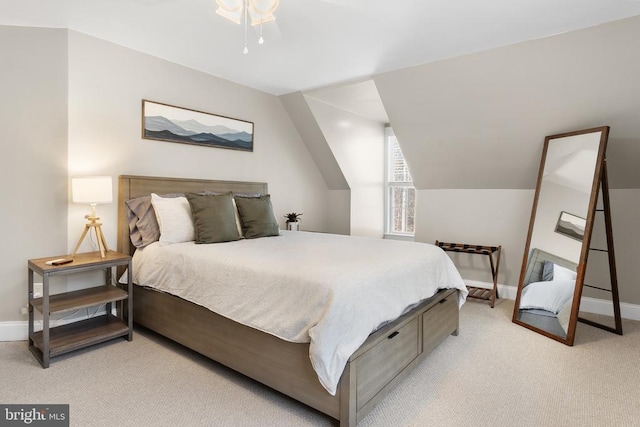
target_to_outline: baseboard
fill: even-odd
[[[605,300],[588,297],[581,297],[580,311],[589,313],[613,316],[613,306],[611,300]],[[625,303],[620,304],[622,318],[633,320],[640,320],[640,305]],[[517,293],[517,287],[498,284],[498,294],[500,298],[515,300]],[[465,280],[465,283],[469,286],[485,288],[491,289],[493,285],[492,283],[470,280]]]
[[[28,321],[9,321],[5,322],[0,322],[0,341],[26,341],[28,338]],[[613,307],[611,301],[598,299],[587,297],[583,297],[581,300],[580,312],[584,312],[612,316],[613,314]],[[621,303],[621,317],[626,319],[635,320],[640,320],[640,305],[625,303]],[[515,300],[517,293],[517,287],[498,284],[498,292],[499,298],[506,299]],[[52,321],[51,323],[53,327],[80,320],[86,319],[90,316],[85,315],[74,318]],[[465,283],[469,286],[488,288],[494,286],[490,283],[471,280],[465,280]],[[102,310],[94,315],[102,315],[106,312]],[[39,321],[35,323],[39,325]]]
[[[608,300],[597,299],[589,297],[582,297],[581,300],[580,311],[585,312],[610,316],[613,316],[613,306],[612,301]],[[621,317],[626,319],[635,320],[640,320],[640,305],[625,303],[620,303]]]
[[[7,322],[0,322],[0,341],[23,341],[27,340],[28,336],[28,321],[9,321]]]
[[[28,338],[28,320],[23,321],[16,321],[0,322],[0,342],[5,341],[26,341]],[[80,316],[69,318],[50,320],[50,326],[51,328],[78,321],[105,314],[107,311],[103,308],[90,316],[85,314]],[[41,329],[41,319],[40,320],[35,321],[35,330]]]

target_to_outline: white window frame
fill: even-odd
[[[391,153],[392,149],[391,144],[392,138],[396,139],[392,127],[385,127],[385,169],[384,167],[385,178],[385,230],[384,237],[391,239],[414,240],[414,233],[406,233],[393,231],[392,220],[393,220],[391,200],[391,189],[393,188],[402,187],[415,189],[412,181],[400,182],[390,181],[390,171]]]

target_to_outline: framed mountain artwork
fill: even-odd
[[[558,220],[556,227],[555,232],[559,233],[571,238],[582,241],[584,237],[586,223],[585,219],[569,213],[562,211]]]
[[[250,122],[190,109],[173,106],[147,100],[142,100],[142,138],[147,139],[189,144],[246,151],[253,151],[253,135],[254,124]]]

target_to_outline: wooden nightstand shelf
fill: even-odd
[[[131,342],[133,330],[131,282],[132,284],[131,257],[114,251],[108,251],[105,258],[101,258],[99,252],[77,254],[71,263],[58,266],[46,265],[47,261],[61,257],[51,257],[28,260],[29,340],[28,344],[31,351],[45,369],[49,366],[50,358],[85,347],[119,337],[125,337]],[[105,284],[75,291],[50,295],[49,282],[51,276],[72,274],[95,270],[105,270]],[[50,315],[106,304],[106,314],[56,327],[50,328]],[[126,266],[128,273],[126,286],[120,287],[112,285],[112,267]],[[34,273],[43,277],[43,297],[34,298]],[[42,330],[34,332],[34,309],[42,313]],[[112,303],[121,301],[126,304],[126,310],[122,309],[118,316],[112,315]],[[63,258],[72,258],[68,255]],[[123,313],[127,313],[126,319]]]

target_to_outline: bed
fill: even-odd
[[[525,276],[518,315],[520,320],[556,335],[564,337],[567,333],[575,286],[577,264],[558,256],[537,248],[533,248]]]
[[[365,338],[364,342],[346,356],[334,389],[323,380],[310,356],[314,354],[313,343],[287,339],[234,320],[226,314],[222,315],[188,299],[168,292],[133,285],[133,319],[135,323],[158,333],[316,409],[339,421],[341,426],[354,426],[448,336],[458,334],[458,310],[467,293],[461,281],[419,300],[396,318],[391,319]],[[155,193],[160,194],[198,192],[220,193],[230,191],[236,194],[268,194],[266,183],[238,182],[135,176],[120,176],[119,183],[118,214],[118,251],[134,255],[134,266],[136,262],[135,248],[131,243],[126,201]],[[303,234],[294,232],[287,237],[283,231],[282,236],[268,242],[296,240]],[[322,233],[313,233],[314,245],[326,238]],[[152,252],[152,245],[138,252]]]

